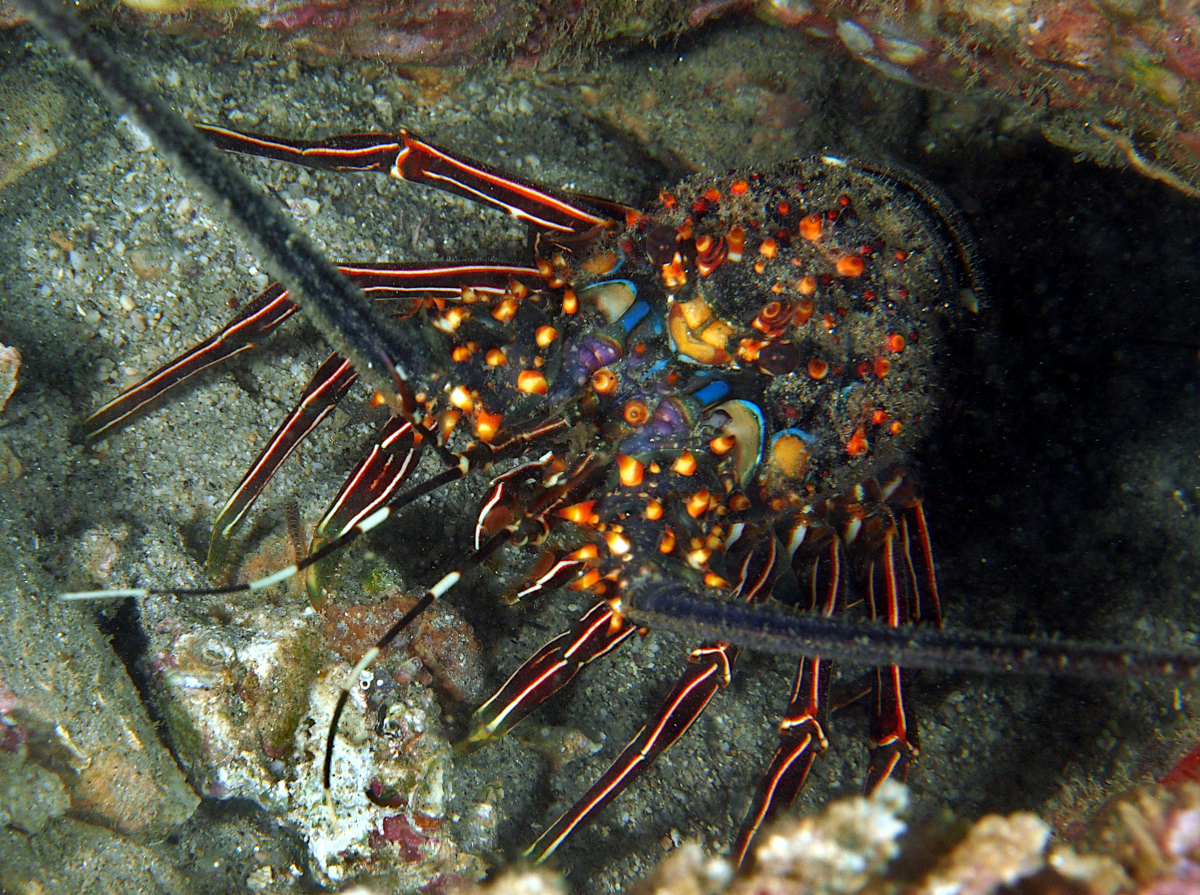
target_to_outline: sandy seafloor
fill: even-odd
[[[723,24],[677,43],[530,73],[492,64],[469,70],[398,73],[372,61],[316,66],[257,59],[231,42],[124,36],[118,46],[188,118],[301,136],[406,126],[465,153],[548,183],[639,202],[691,169],[764,166],[772,160],[828,150],[902,161],[941,186],[959,203],[977,233],[992,286],[975,354],[958,359],[963,375],[938,434],[911,461],[926,491],[948,627],[1195,646],[1200,602],[1200,205],[1145,179],[1077,162],[988,106],[922,94],[845,61],[805,53],[790,36],[753,22]],[[0,487],[7,548],[45,570],[57,587],[86,586],[81,539],[89,532],[123,533],[112,583],[197,580],[211,518],[326,351],[315,332],[299,322],[108,438],[94,451],[80,446],[77,427],[91,408],[220,325],[231,305],[260,289],[254,261],[197,194],[115,122],[108,106],[27,29],[0,33],[0,69],[6,114],[22,108],[58,149],[52,160],[0,190],[0,340],[24,353],[19,389],[0,418],[0,444],[18,458],[22,473]],[[1191,695],[1165,686],[922,673],[909,690],[924,750],[910,777],[916,818],[1034,808],[1069,826],[1109,794],[1161,772],[1197,738]],[[731,838],[774,739],[773,724],[791,679],[787,660],[746,656],[733,683],[684,740],[558,855],[576,893],[619,890],[685,838],[719,851]],[[606,764],[665,692],[688,647],[682,639],[655,634],[594,667],[538,717],[608,739],[604,750],[553,775],[539,756],[510,739],[455,765],[453,810],[465,815],[484,797],[495,800],[503,817],[489,860],[511,856]],[[376,176],[315,173],[250,160],[243,168],[299,210],[303,226],[334,259],[523,258],[523,229],[496,215]],[[439,493],[371,543],[375,561],[415,584],[432,582],[463,555],[481,481]],[[291,499],[309,522],[321,512],[370,432],[343,413],[296,453],[255,509],[260,534],[278,527]],[[479,580],[451,595],[482,641],[492,685],[571,618],[577,595],[504,608]],[[798,803],[801,811],[858,788],[865,762],[865,712],[853,706],[833,719],[833,744]]]

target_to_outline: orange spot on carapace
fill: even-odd
[[[515,296],[507,296],[498,302],[493,308],[491,312],[491,316],[498,321],[506,324],[512,321],[519,307],[519,302]]]
[[[489,413],[485,411],[480,411],[475,418],[475,431],[480,440],[486,443],[490,443],[496,436],[500,428],[502,420],[502,415]]]
[[[594,511],[595,500],[589,500],[561,508],[555,513],[560,517],[576,524],[581,525],[593,524],[598,520]]]
[[[691,452],[685,450],[677,459],[672,467],[673,471],[684,476],[691,476],[696,472],[697,464],[695,457]]]
[[[861,256],[857,255],[848,255],[839,259],[836,264],[837,273],[841,276],[851,278],[861,276],[865,269],[865,264]]]
[[[520,391],[530,394],[545,395],[548,390],[548,384],[544,375],[539,372],[531,370],[524,370],[518,375],[517,386]]]
[[[689,515],[693,518],[698,518],[710,508],[711,498],[710,492],[706,489],[702,489],[686,499],[685,507]]]
[[[676,545],[676,536],[670,528],[666,528],[663,533],[658,548],[661,553],[668,554],[674,550]]]
[[[628,455],[618,454],[616,458],[620,481],[625,487],[634,487],[642,483],[644,476],[644,465],[637,459]]]
[[[611,272],[616,268],[618,261],[617,253],[609,251],[600,253],[590,257],[583,262],[582,267],[584,271],[590,274],[599,276],[606,275]]]
[[[618,382],[618,376],[607,368],[602,368],[593,372],[591,378],[591,382],[594,389],[598,394],[605,395],[611,394],[616,390]]]
[[[869,445],[864,429],[860,426],[854,432],[846,445],[846,451],[849,456],[853,457],[857,457],[867,452]]]
[[[639,427],[645,424],[649,418],[649,410],[643,401],[633,400],[626,403],[623,409],[623,417],[626,423],[632,426]]]
[[[709,442],[710,449],[714,454],[723,455],[731,451],[736,444],[736,437],[731,435],[722,435],[714,438]]]
[[[734,226],[727,235],[726,240],[728,248],[727,260],[731,262],[740,262],[743,258],[745,242],[745,232],[743,228],[739,226]]]

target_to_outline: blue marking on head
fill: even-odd
[[[715,380],[696,391],[693,395],[703,406],[708,406],[726,397],[730,391],[730,386],[724,380]]]
[[[625,330],[628,335],[648,314],[650,309],[648,304],[643,301],[637,301],[631,305],[617,321]]]

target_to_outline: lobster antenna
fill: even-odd
[[[788,611],[764,605],[701,599],[673,581],[639,589],[620,600],[616,610],[636,625],[708,639],[722,640],[751,649],[790,656],[832,656],[853,663],[989,673],[1177,681],[1200,678],[1200,650],[1162,650],[1133,645],[948,632],[927,628],[898,628]]]
[[[404,615],[393,624],[359,660],[343,681],[331,718],[327,734],[322,776],[325,806],[331,823],[336,829],[337,824],[331,789],[333,750],[341,717],[353,689],[357,684],[361,676],[375,661],[384,649],[436,600],[461,580],[461,572],[456,570],[446,575],[423,595]]]
[[[336,828],[336,814],[331,791],[333,752],[340,720],[349,699],[363,672],[369,669],[380,655],[410,624],[439,598],[460,581],[463,573],[480,565],[497,550],[511,539],[512,532],[507,528],[496,533],[467,559],[460,568],[447,574],[431,588],[366,651],[346,677],[341,687],[331,718],[327,734],[322,776],[325,805],[331,822]]]
[[[411,411],[413,403],[401,357],[412,356],[415,346],[405,344],[412,336],[390,323],[285,216],[280,208],[160,97],[145,87],[101,39],[87,31],[79,19],[56,0],[15,0],[18,7],[36,24],[40,31],[66,55],[118,109],[132,116],[154,141],[159,151],[174,162],[192,185],[205,193],[213,205],[238,226],[261,258],[277,272],[291,296],[335,350],[353,363],[355,369],[376,390],[386,397],[394,413]]]
[[[393,499],[379,509],[365,517],[343,534],[297,562],[252,581],[212,587],[154,587],[102,589],[59,593],[59,599],[70,601],[133,598],[143,598],[151,596],[213,596],[262,590],[278,585],[348,546],[356,540],[384,523],[392,514],[424,495],[461,478],[473,467],[467,454],[461,454],[457,465],[448,469]]]

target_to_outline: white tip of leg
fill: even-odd
[[[371,514],[357,524],[361,534],[365,534],[384,522],[392,512],[389,507],[385,506]]]
[[[249,590],[254,591],[267,588],[284,582],[300,572],[294,564],[276,572],[251,582],[247,585]]]
[[[429,590],[435,599],[440,597],[460,580],[461,576],[459,572],[455,571],[448,574]]]
[[[113,589],[72,592],[63,592],[58,595],[59,600],[70,601],[95,600],[127,598],[142,598],[150,596],[147,588],[130,588],[128,589]]]

